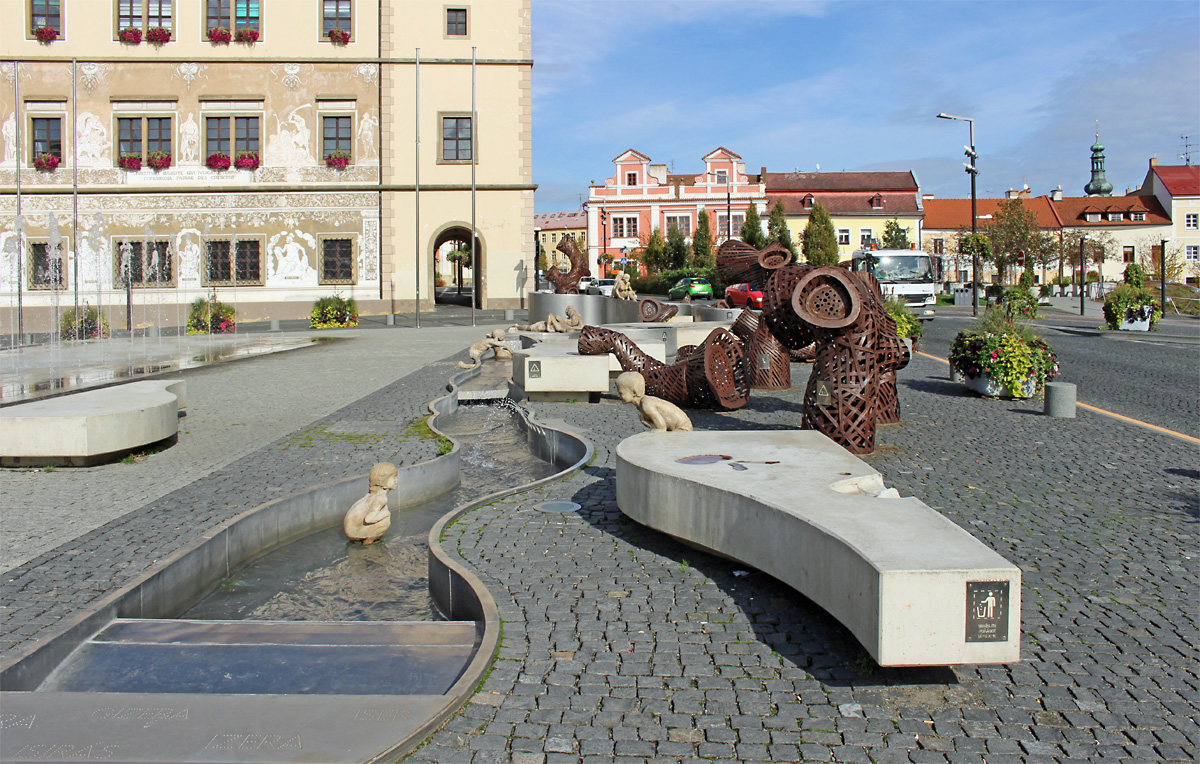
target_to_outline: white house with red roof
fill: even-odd
[[[1177,166],[1159,166],[1156,159],[1150,159],[1148,172],[1137,194],[1154,197],[1169,215],[1172,223],[1170,236],[1164,236],[1180,249],[1185,259],[1189,284],[1200,281],[1200,166],[1187,165]]]

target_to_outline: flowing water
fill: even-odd
[[[442,516],[458,506],[503,489],[530,483],[556,473],[560,469],[531,455],[515,415],[502,406],[463,406],[451,415],[438,416],[436,426],[459,443],[462,453],[462,481],[459,487],[423,504],[393,511],[390,529],[380,541],[366,546],[346,540],[339,525],[318,531],[270,552],[238,568],[215,589],[178,617],[185,619],[331,621],[397,621],[438,619],[428,593],[428,531]]]

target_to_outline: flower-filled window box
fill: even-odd
[[[150,43],[156,46],[160,46],[169,42],[172,38],[172,31],[163,27],[150,27],[146,33],[146,40]]]
[[[57,155],[48,153],[43,153],[34,158],[33,163],[35,168],[40,171],[47,172],[51,172],[57,169],[61,160]]]
[[[134,153],[128,153],[119,155],[118,164],[122,169],[133,172],[140,171],[142,167],[142,159],[140,154]]]
[[[237,42],[250,45],[256,43],[259,39],[259,34],[258,30],[248,27],[237,28],[235,38]]]
[[[326,166],[331,169],[341,171],[346,169],[350,162],[351,158],[350,153],[342,150],[335,150],[325,157]]]
[[[125,44],[135,46],[140,44],[142,40],[142,31],[135,27],[129,27],[119,30],[118,35],[119,41]]]
[[[42,26],[33,30],[34,37],[41,43],[48,45],[56,40],[59,36],[58,30],[50,26]]]
[[[966,385],[982,395],[993,397],[1027,398],[1039,391],[1059,373],[1057,358],[1050,346],[1026,327],[1015,322],[1000,310],[988,310],[974,329],[960,332],[951,345],[949,361],[954,372],[963,378]]]
[[[234,166],[240,170],[255,171],[260,165],[260,160],[259,155],[255,152],[239,152],[234,161]]]
[[[167,169],[171,167],[172,161],[171,155],[164,151],[151,151],[147,156],[147,165],[155,171],[159,171]]]
[[[331,42],[336,45],[346,45],[350,42],[351,36],[349,31],[341,28],[333,28],[328,31],[328,36]]]
[[[218,171],[228,170],[232,164],[229,155],[218,152],[208,156],[206,160],[206,166],[210,169]]]
[[[214,44],[229,44],[233,38],[231,32],[228,28],[222,27],[216,27],[207,29],[207,39]]]

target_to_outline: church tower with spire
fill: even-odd
[[[1105,147],[1099,142],[1099,134],[1097,130],[1096,141],[1091,148],[1091,180],[1085,185],[1084,189],[1086,196],[1110,196],[1113,190],[1113,185],[1105,179]]]

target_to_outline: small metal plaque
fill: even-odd
[[[766,352],[763,352],[758,355],[758,370],[769,370],[771,367],[771,358],[770,354]]]
[[[817,405],[826,406],[832,405],[832,385],[830,381],[824,380],[818,380],[816,384],[815,393],[815,402]]]
[[[527,375],[530,379],[539,379],[541,376],[541,362],[538,360],[532,360],[528,362]]]
[[[966,586],[966,642],[1008,642],[1009,599],[1009,581],[967,581]]]

